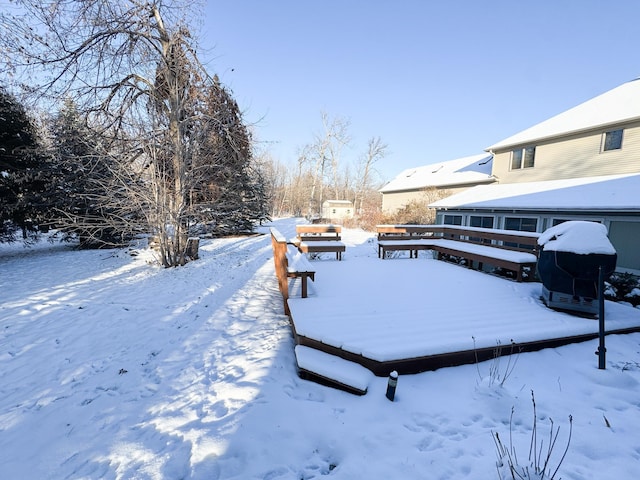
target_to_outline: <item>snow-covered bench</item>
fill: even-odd
[[[301,297],[306,298],[308,294],[308,279],[315,280],[315,272],[312,266],[303,254],[290,247],[284,236],[277,229],[270,228],[274,259],[274,264],[280,291],[283,297],[285,313],[289,314],[288,302],[289,294],[288,278],[301,278]]]
[[[410,257],[417,257],[419,250],[431,250],[437,252],[438,259],[445,257],[454,257],[466,260],[469,267],[473,268],[475,262],[480,271],[485,264],[515,272],[516,281],[524,280],[526,270],[534,271],[537,260],[537,233],[445,225],[379,225],[378,230],[378,256],[383,259],[389,251],[410,251]]]
[[[322,253],[327,252],[336,254],[337,261],[342,259],[342,253],[346,251],[346,246],[341,240],[341,225],[336,225],[313,224],[309,225],[296,225],[296,231],[297,235],[295,243],[301,253]]]
[[[398,251],[409,251],[410,258],[417,258],[419,250],[431,250],[433,245],[434,240],[441,238],[441,235],[444,230],[441,226],[431,225],[377,225],[378,243],[378,258],[386,258],[387,252]]]

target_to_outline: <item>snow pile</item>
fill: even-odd
[[[611,255],[616,254],[615,249],[608,239],[607,233],[607,228],[603,225],[598,223],[587,221],[568,221],[557,225],[548,229],[539,237],[538,242],[546,251],[556,251],[569,252],[579,254],[600,254]]]
[[[574,416],[572,444],[557,476],[567,480],[640,479],[640,463],[638,399],[640,395],[640,334],[607,337],[607,370],[597,370],[596,341],[520,355],[508,380],[491,385],[485,380],[498,367],[492,361],[399,377],[394,403],[386,399],[387,378],[372,377],[365,396],[357,396],[299,379],[297,375],[293,341],[274,274],[270,235],[202,241],[199,260],[177,269],[161,269],[150,263],[150,251],[76,251],[64,246],[43,244],[32,250],[0,245],[0,477],[4,479],[288,480],[335,479],[431,479],[472,480],[497,478],[494,431],[507,440],[512,417],[512,441],[522,460],[527,458],[532,430],[531,391],[535,392],[539,433],[547,433],[551,417],[562,427],[559,444],[564,447],[568,414]],[[341,282],[340,274],[355,267],[370,278],[378,275],[380,265],[421,265],[393,278],[428,289],[443,283],[449,284],[431,304],[470,304],[470,315],[492,304],[493,299],[456,286],[469,276],[484,281],[493,278],[460,267],[432,270],[433,260],[378,260],[373,234],[343,229],[347,252],[342,263],[332,259],[311,262],[318,270],[316,283]],[[496,282],[532,308],[514,312],[535,327],[540,309],[539,300],[511,281]],[[385,297],[384,291],[374,290],[355,294],[349,309],[341,311],[346,322],[368,308],[373,295]],[[387,297],[389,305],[427,304],[422,296]],[[273,222],[284,235],[295,233],[293,220]],[[424,322],[453,324],[461,319],[450,316],[442,319],[427,315]],[[638,314],[633,308],[620,305],[611,314]],[[559,324],[570,317],[557,314]]]

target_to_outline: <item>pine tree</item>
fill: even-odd
[[[55,223],[67,234],[77,236],[81,247],[110,247],[122,245],[129,237],[127,230],[119,227],[110,217],[116,216],[116,208],[109,200],[115,182],[109,165],[110,160],[103,150],[109,139],[102,136],[98,130],[91,128],[73,100],[66,98],[61,109],[51,122],[52,145],[52,154],[56,168],[55,183],[50,194],[51,204],[54,209]]]
[[[34,239],[37,235],[39,225],[43,220],[47,207],[47,194],[50,184],[49,168],[40,148],[32,119],[28,116],[22,104],[12,95],[0,86],[0,242],[11,242],[17,239],[16,235],[21,231],[23,240],[28,241]]]
[[[204,115],[199,126],[201,130],[197,159],[202,178],[201,186],[191,197],[193,208],[200,221],[201,228],[208,232],[220,235],[251,231],[254,223],[268,218],[265,188],[261,173],[253,161],[251,134],[243,121],[240,109],[228,90],[221,84],[215,75],[213,85],[208,89],[204,102]]]

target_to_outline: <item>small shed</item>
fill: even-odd
[[[353,202],[346,200],[325,200],[322,205],[322,218],[333,220],[340,220],[353,218],[354,212],[354,207]]]

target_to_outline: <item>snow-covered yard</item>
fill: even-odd
[[[527,464],[533,419],[532,391],[536,399],[538,439],[546,450],[551,417],[560,432],[552,460],[552,473],[568,439],[570,414],[574,418],[571,444],[556,479],[640,479],[640,334],[607,337],[607,370],[597,370],[596,341],[518,355],[512,374],[500,386],[501,376],[507,369],[506,359],[400,377],[395,403],[385,399],[387,379],[375,377],[362,398],[297,378],[293,342],[274,275],[269,235],[202,242],[201,260],[169,271],[150,264],[148,250],[78,251],[65,246],[42,244],[28,251],[18,246],[0,246],[0,477],[10,479],[307,479],[327,477],[345,479],[498,479],[493,431],[508,444],[510,434],[521,464]],[[381,263],[367,234],[347,229],[342,236],[348,245],[344,262],[320,261],[325,272],[358,268],[362,276],[374,278]],[[426,268],[419,270],[419,278],[398,278],[456,293],[453,302],[470,305],[479,298],[467,289],[442,288],[442,272]],[[364,291],[352,298],[350,313],[366,310],[379,291]],[[445,264],[452,273],[446,280],[463,283],[479,274]],[[504,285],[517,296],[520,285],[486,276],[488,285]],[[386,298],[388,304],[427,303],[422,297]],[[618,305],[611,316],[638,317],[638,310]],[[413,272],[423,259],[388,261]],[[317,274],[315,302],[330,278]],[[287,235],[291,235],[293,220],[273,222]],[[472,308],[489,308],[489,298]],[[532,299],[532,311],[542,308]],[[437,308],[447,308],[443,298]]]

